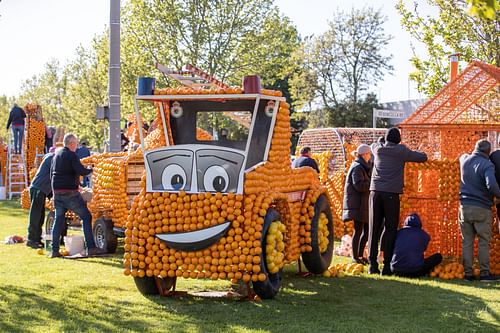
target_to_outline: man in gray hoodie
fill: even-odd
[[[491,145],[489,141],[483,139],[476,142],[474,151],[470,154],[463,154],[460,158],[460,171],[461,175],[460,190],[460,204],[458,218],[461,230],[462,238],[462,255],[466,280],[473,280],[472,269],[473,260],[474,242],[475,236],[478,235],[478,257],[480,265],[480,280],[485,282],[490,281],[497,280],[498,277],[490,275],[489,266],[489,243],[491,235],[492,212],[491,208],[494,203],[494,196],[500,199],[500,189],[496,181],[494,164],[490,161],[489,156],[491,149]]]
[[[381,275],[392,275],[390,267],[398,225],[399,225],[400,203],[399,195],[403,193],[404,177],[404,168],[406,162],[417,162],[421,163],[427,161],[427,156],[424,152],[414,151],[401,144],[401,138],[399,129],[395,128],[391,128],[387,130],[385,137],[385,143],[379,143],[373,147],[374,163],[370,187],[369,208],[369,238],[368,242],[370,267],[369,268],[369,274],[380,274],[377,261],[379,241],[382,231],[384,231],[384,242],[383,246],[384,256],[384,267]]]

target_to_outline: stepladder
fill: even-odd
[[[13,196],[20,196],[23,190],[28,187],[27,177],[27,173],[24,155],[24,151],[21,151],[21,153],[16,153],[14,149],[14,139],[10,130],[8,135],[7,158],[7,188],[9,199],[12,199]]]

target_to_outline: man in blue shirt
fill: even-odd
[[[45,204],[46,198],[52,194],[50,171],[51,165],[54,155],[55,147],[51,147],[49,153],[45,155],[30,186],[30,194],[31,202],[29,214],[29,220],[27,241],[26,245],[32,248],[42,248],[45,246],[41,241],[42,228],[45,218]]]
[[[476,142],[475,149],[471,154],[464,154],[459,158],[461,178],[460,187],[460,204],[458,218],[461,230],[462,238],[462,255],[466,280],[473,280],[472,270],[474,249],[474,240],[477,234],[478,240],[478,257],[480,265],[480,280],[485,282],[496,280],[499,278],[490,274],[489,265],[489,243],[491,235],[491,226],[493,217],[491,208],[494,203],[493,197],[500,198],[500,189],[495,177],[495,168],[489,157],[491,150],[491,145],[489,141],[483,139]]]

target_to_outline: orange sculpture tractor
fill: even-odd
[[[290,156],[290,129],[289,106],[279,92],[257,88],[253,91],[236,87],[212,87],[208,89],[188,87],[156,90],[135,97],[137,119],[140,124],[139,107],[155,104],[157,113],[157,141],[153,149],[148,150],[140,133],[145,169],[140,193],[134,198],[126,225],[124,262],[126,275],[132,275],[139,290],[145,294],[170,293],[178,277],[192,278],[228,279],[251,283],[256,294],[263,298],[273,298],[280,288],[283,265],[301,259],[309,271],[316,274],[324,273],[331,261],[333,250],[333,222],[326,189],[320,185],[317,173],[310,168],[291,169]]]

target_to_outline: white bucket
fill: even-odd
[[[68,251],[70,256],[75,255],[83,251],[84,249],[84,237],[80,235],[75,235],[71,236],[66,236],[64,237],[65,247],[67,251]]]
[[[4,186],[0,186],[0,200],[6,200],[6,187]]]

